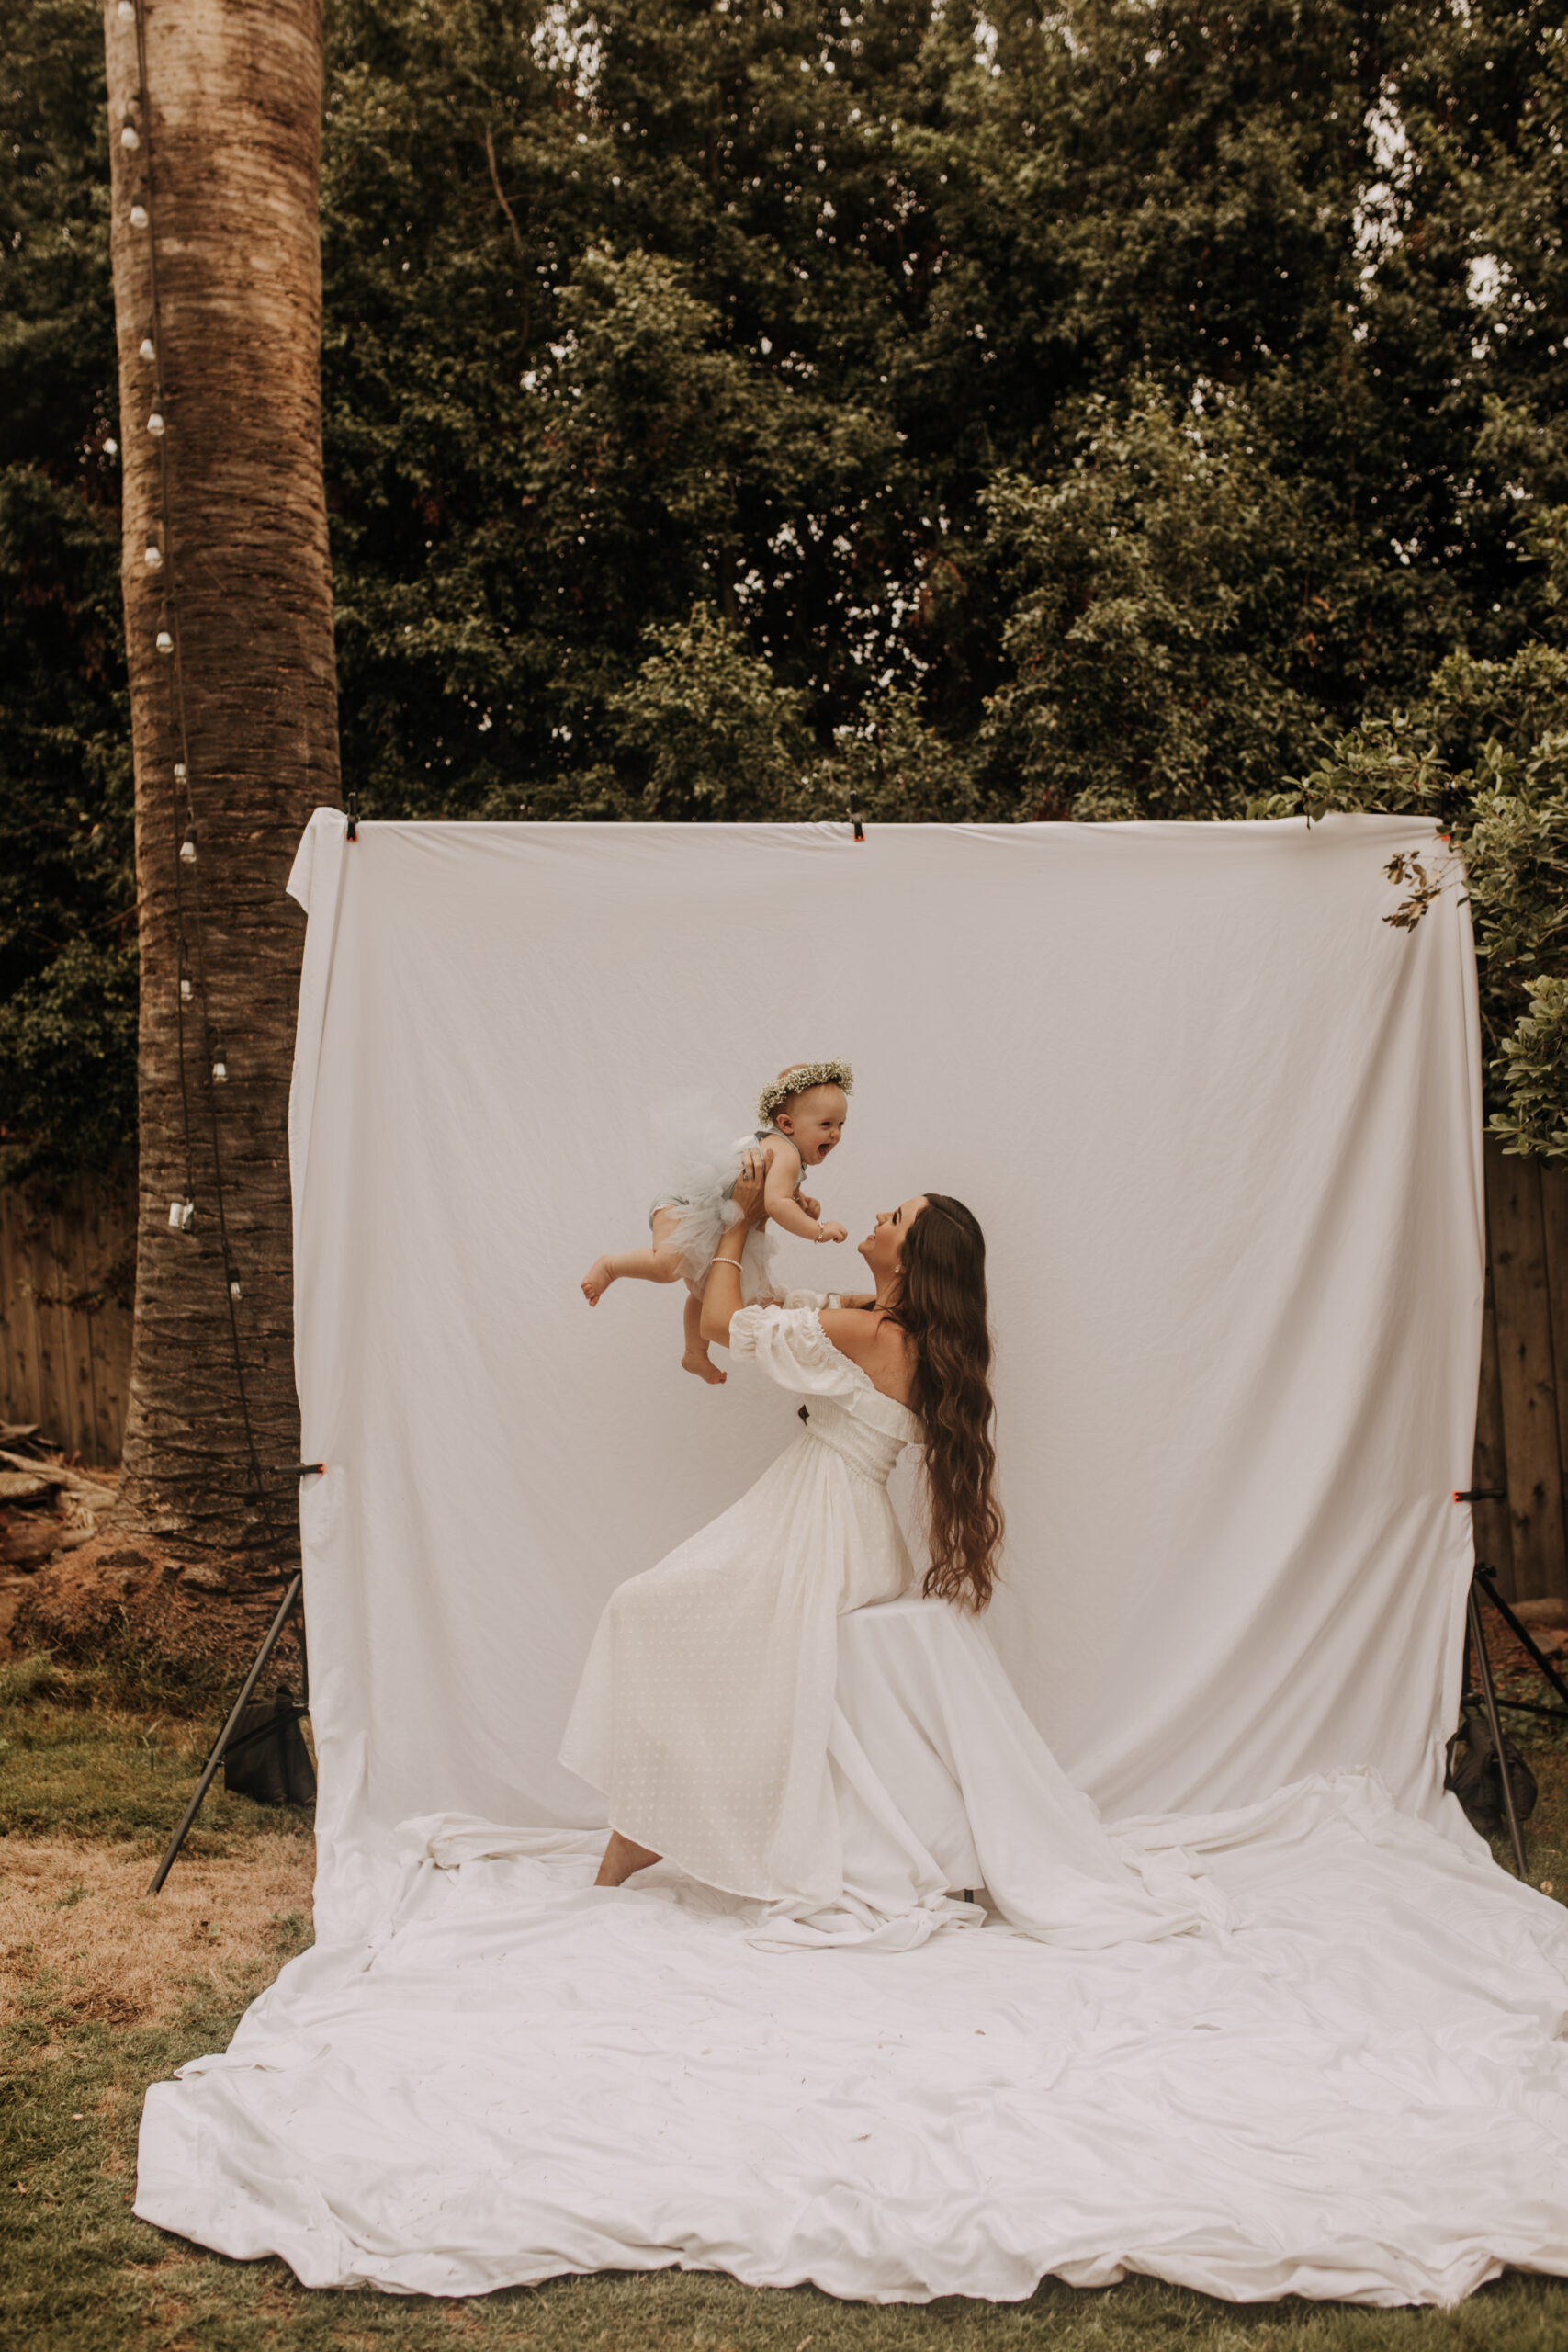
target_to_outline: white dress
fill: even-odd
[[[842,1886],[841,1840],[829,1757],[838,1661],[837,1620],[841,1613],[897,1597],[914,1582],[914,1569],[886,1487],[902,1447],[919,1441],[919,1421],[826,1340],[815,1306],[747,1306],[731,1319],[729,1349],[810,1402],[804,1432],[735,1505],[648,1571],[619,1587],[604,1611],[567,1727],[560,1760],[605,1796],[612,1826],[713,1888],[769,1902],[836,1899]]]

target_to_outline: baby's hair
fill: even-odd
[[[836,1084],[847,1094],[853,1092],[853,1075],[849,1064],[840,1060],[826,1060],[788,1065],[759,1096],[758,1115],[764,1124],[796,1095],[819,1085]]]

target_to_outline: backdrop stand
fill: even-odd
[[[235,1731],[302,1595],[302,1570],[294,1571],[252,1667],[210,1754],[186,1807],[164,1851],[148,1889],[149,1894],[158,1894],[195,1821],[209,1788],[227,1756],[238,1744]],[[309,1713],[309,1664],[303,1635],[300,1640],[301,1699],[294,1713],[300,1719]],[[324,1464],[299,1464],[299,1476],[321,1475]]]
[[[1504,1807],[1517,1875],[1523,1880],[1527,1874],[1525,1849],[1501,1733],[1498,1709],[1506,1708],[1554,1721],[1568,1721],[1568,1685],[1497,1589],[1496,1569],[1479,1560],[1475,1563],[1467,1600],[1467,1661],[1461,1709],[1478,1696],[1484,1710],[1496,1758]],[[1481,1608],[1483,1600],[1500,1615],[1529,1655],[1539,1672],[1562,1703],[1556,1705],[1497,1697]],[[1506,1499],[1506,1488],[1457,1490],[1452,1498],[1456,1503]],[[1474,1662],[1480,1690],[1470,1688],[1469,1662]]]
[[[1517,1877],[1524,1882],[1528,1869],[1523,1838],[1499,1719],[1493,1673],[1479,1605],[1478,1578],[1473,1577],[1467,1597],[1467,1618],[1471,1646],[1480,1682],[1480,1694],[1494,1746],[1506,1824]]]
[[[301,1571],[295,1571],[236,1702],[209,1756],[185,1812],[163,1856],[147,1891],[151,1894],[158,1894],[195,1820],[208,1791],[230,1747],[240,1720],[303,1591]],[[308,1711],[301,1703],[300,1715]]]
[[[1568,1721],[1568,1684],[1496,1588],[1496,1570],[1487,1564],[1477,1562],[1474,1572],[1475,1582],[1481,1587],[1481,1596],[1499,1613],[1527,1652],[1546,1683],[1557,1693],[1562,1704],[1553,1705],[1506,1698],[1499,1701],[1499,1705],[1518,1712],[1527,1712],[1549,1720]]]

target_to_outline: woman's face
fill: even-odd
[[[910,1226],[928,1204],[925,1196],[915,1196],[892,1211],[877,1211],[874,1229],[858,1247],[879,1288],[897,1272],[904,1238]]]

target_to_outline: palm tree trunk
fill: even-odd
[[[124,473],[123,582],[134,744],[141,980],[139,1224],[135,1325],[119,1522],[195,1584],[241,1593],[276,1570],[267,1519],[288,1550],[294,1543],[298,1419],[293,1377],[287,1101],[303,922],[283,889],[298,836],[312,807],[339,797],[333,613],[321,444],[318,185],[322,62],[321,0],[105,0],[113,206],[112,242]],[[195,1220],[188,1233],[171,1227],[170,1206],[189,1195]],[[259,1467],[270,1508],[253,1499]]]

